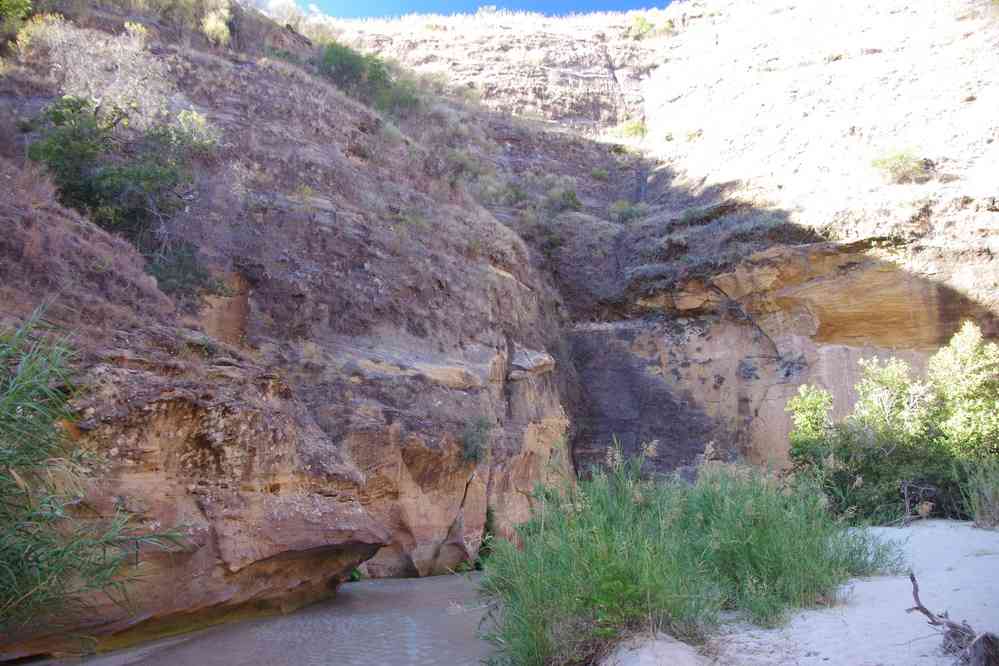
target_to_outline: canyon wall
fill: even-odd
[[[657,470],[693,465],[711,441],[713,453],[784,465],[790,421],[783,406],[801,383],[817,383],[834,392],[838,414],[849,412],[861,357],[898,355],[918,369],[966,318],[976,321],[991,338],[997,334],[996,230],[999,226],[995,165],[999,163],[999,67],[989,55],[999,46],[999,21],[989,2],[957,0],[917,6],[904,2],[809,2],[786,6],[770,1],[693,0],[672,3],[664,10],[554,19],[514,12],[482,12],[470,16],[335,23],[343,39],[393,57],[422,72],[447,71],[457,85],[474,87],[492,109],[529,109],[551,121],[563,122],[584,98],[599,100],[577,127],[643,152],[648,161],[632,190],[616,196],[636,207],[629,220],[615,219],[611,197],[594,194],[584,173],[576,172],[584,210],[556,215],[539,243],[574,321],[567,331],[583,390],[573,409],[575,460],[583,466],[600,463],[613,436],[631,453],[648,441],[658,440]],[[585,91],[576,81],[610,81],[616,66],[599,75],[574,45],[582,38],[624,67],[628,104],[621,110],[619,90],[609,86]],[[546,76],[545,93],[514,82]],[[546,109],[545,99],[572,100]]]
[[[218,55],[103,31],[119,17],[98,12],[50,27],[59,37],[22,54],[0,92],[18,116],[29,116],[58,94],[107,84],[100,76],[82,77],[60,45],[93,45],[143,65],[169,109],[198,109],[222,137],[213,155],[198,162],[182,209],[165,231],[192,245],[216,282],[208,294],[164,293],[133,246],[56,203],[54,190],[37,165],[16,162],[20,147],[1,162],[3,182],[0,288],[3,326],[13,326],[40,306],[78,352],[73,439],[105,462],[86,498],[93,515],[129,512],[136,531],[177,531],[180,547],[137,551],[129,604],[119,606],[94,598],[93,609],[70,626],[99,636],[98,647],[108,647],[258,612],[285,611],[330,595],[357,568],[374,577],[441,574],[475,559],[490,509],[494,534],[515,539],[513,528],[529,516],[532,490],[540,480],[571,475],[566,404],[577,383],[560,330],[560,297],[531,260],[526,244],[436,169],[435,150],[385,127],[385,120],[302,68],[237,52]],[[0,640],[0,658],[80,649],[76,640],[38,626]]]
[[[900,355],[918,368],[968,318],[999,337],[999,197],[994,169],[999,160],[999,73],[999,30],[988,6],[975,2],[780,3],[678,2],[647,16],[656,29],[637,40],[635,14],[545,19],[491,12],[474,17],[335,24],[344,39],[428,73],[442,73],[483,107],[440,97],[392,123],[318,76],[315,44],[245,9],[236,11],[232,49],[179,44],[158,20],[146,19],[146,38],[123,35],[126,16],[106,7],[70,16],[48,48],[27,49],[9,62],[1,79],[0,210],[0,323],[13,326],[42,304],[78,350],[75,440],[107,461],[86,502],[100,514],[130,511],[139,529],[178,529],[182,547],[138,553],[132,606],[103,604],[75,624],[109,646],[256,612],[284,611],[331,594],[356,568],[372,576],[431,575],[472,561],[492,513],[494,533],[510,538],[530,512],[534,485],[603,463],[615,439],[630,454],[655,442],[649,471],[689,473],[703,457],[787,463],[787,399],[806,381],[832,390],[840,415],[848,411],[861,357]],[[195,247],[215,285],[208,294],[167,294],[132,246],[59,205],[44,173],[23,159],[25,143],[37,138],[23,122],[61,94],[110,96],[127,71],[144,71],[144,103],[172,114],[194,108],[220,133],[216,151],[198,161],[179,212],[162,231]],[[0,659],[76,648],[49,630],[0,639]],[[912,179],[891,177],[874,164],[898,152],[917,171]],[[640,123],[642,130],[591,137],[625,120]],[[507,112],[543,117],[544,123],[508,117]]]

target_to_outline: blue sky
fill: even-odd
[[[433,13],[444,14],[474,12],[479,6],[494,4],[503,9],[535,11],[550,14],[583,13],[593,11],[624,10],[651,7],[663,7],[668,3],[664,0],[512,0],[505,1],[495,0],[312,0],[325,14],[346,18],[381,16],[394,16],[412,13]]]

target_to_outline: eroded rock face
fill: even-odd
[[[426,72],[445,71],[452,83],[474,87],[488,106],[601,127],[628,117],[644,119],[648,133],[640,143],[657,163],[639,175],[634,192],[618,191],[613,197],[648,208],[626,224],[609,218],[607,204],[583,195],[583,211],[552,216],[538,242],[576,324],[568,334],[582,380],[582,395],[571,411],[578,428],[573,450],[583,465],[601,461],[613,435],[630,451],[653,439],[672,451],[655,465],[662,470],[691,463],[708,441],[755,460],[784,459],[789,422],[783,404],[803,381],[822,384],[835,393],[838,409],[849,410],[859,357],[894,354],[908,359],[917,367],[954,332],[962,319],[975,319],[991,337],[996,334],[995,230],[998,226],[994,172],[999,148],[999,129],[994,114],[999,68],[982,54],[994,52],[999,36],[989,12],[975,2],[954,0],[919,6],[892,0],[859,9],[848,2],[807,3],[785,8],[767,0],[737,3],[726,0],[691,0],[643,16],[662,30],[635,41],[628,30],[633,16],[545,18],[503,13],[359,23],[337,22],[345,39]],[[897,183],[883,164],[898,155],[926,171]],[[594,191],[581,172],[577,181],[581,195]],[[619,94],[614,94],[608,76],[617,77]]]
[[[167,297],[158,289],[134,248],[59,206],[42,175],[3,160],[0,178],[19,185],[0,198],[5,234],[0,243],[0,288],[3,322],[16,323],[52,293],[61,293],[48,314],[71,331],[79,352],[79,443],[107,460],[87,501],[104,516],[119,508],[133,513],[138,529],[180,530],[184,542],[179,552],[140,552],[141,585],[130,608],[102,604],[77,624],[107,647],[257,611],[287,610],[329,595],[361,563],[372,576],[439,574],[475,558],[490,507],[498,534],[514,537],[513,527],[529,515],[533,485],[553,474],[570,475],[569,423],[563,403],[575,384],[571,361],[560,336],[560,300],[520,239],[461,190],[427,171],[428,151],[408,138],[385,137],[382,119],[304,71],[267,61],[231,62],[163,44],[156,55],[184,103],[197,106],[224,137],[212,159],[199,164],[188,203],[171,228],[198,246],[201,259],[224,288],[200,300]],[[75,648],[43,631],[0,638],[0,659]],[[483,422],[478,441],[466,445],[464,434]],[[60,93],[58,76],[47,93]]]
[[[822,386],[833,394],[838,416],[845,416],[856,397],[853,388],[860,377],[859,359],[900,356],[921,373],[930,354],[947,342],[965,320],[976,321],[990,337],[999,334],[999,313],[986,295],[974,299],[956,286],[969,269],[975,272],[980,285],[997,281],[999,268],[988,254],[948,256],[937,251],[932,275],[921,271],[930,249],[910,246],[901,249],[871,241],[775,247],[748,257],[729,272],[683,284],[676,289],[639,298],[637,306],[657,313],[615,323],[582,325],[572,333],[584,397],[575,455],[587,465],[601,462],[609,435],[616,434],[627,452],[637,451],[642,443],[655,440],[665,443],[651,463],[662,472],[694,463],[710,441],[721,450],[761,464],[786,464],[790,421],[784,405],[805,382]],[[963,223],[973,229],[977,213],[971,208]]]
[[[617,13],[567,19],[499,12],[480,12],[475,15],[392,21],[339,21],[334,24],[344,40],[362,50],[396,60],[421,73],[443,76],[450,85],[466,90],[491,108],[525,116],[537,116],[580,127],[603,127],[641,116],[641,85],[648,72],[658,64],[657,48],[629,34],[635,16]]]

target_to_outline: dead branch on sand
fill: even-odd
[[[915,606],[907,609],[907,613],[917,611],[925,616],[929,624],[943,632],[943,648],[946,653],[955,655],[961,662],[970,666],[999,666],[999,638],[993,633],[986,632],[979,634],[966,622],[958,623],[950,620],[946,612],[936,614],[927,609],[920,600],[918,583],[914,574],[910,572],[909,577],[912,584],[912,592]]]

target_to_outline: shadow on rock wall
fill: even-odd
[[[738,196],[739,182],[700,188],[684,186],[670,168],[637,165],[639,175],[652,174],[633,202],[641,212],[628,221],[613,221],[591,209],[559,215],[549,223],[559,243],[544,247],[547,264],[574,320],[567,333],[580,382],[580,398],[570,404],[574,429],[572,448],[577,470],[602,463],[615,437],[627,454],[634,454],[646,443],[657,442],[657,455],[647,463],[650,471],[670,471],[696,464],[710,442],[713,455],[778,465],[786,463],[790,420],[783,407],[801,383],[817,383],[832,391],[839,411],[848,411],[853,401],[859,358],[898,355],[921,371],[929,355],[947,341],[965,319],[975,320],[990,337],[999,334],[994,284],[999,284],[999,266],[979,240],[999,223],[995,203],[965,198],[936,201],[923,199],[893,212],[894,222],[877,235],[834,241],[839,232],[832,220],[820,231],[797,224],[789,211],[763,206]]]

